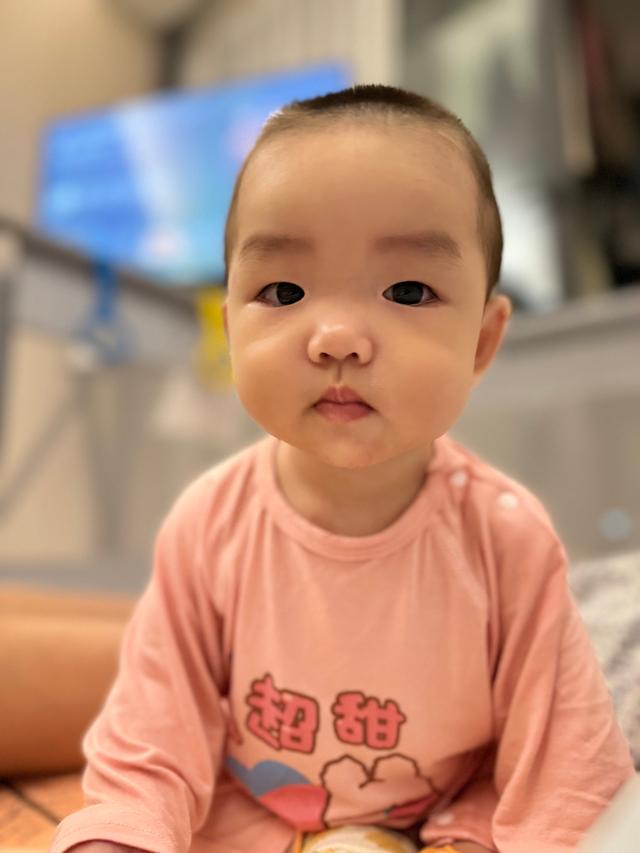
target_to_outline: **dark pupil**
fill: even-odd
[[[278,298],[283,304],[291,304],[295,302],[300,298],[299,293],[301,293],[301,288],[297,285],[285,282],[281,282],[276,285],[276,290]]]
[[[412,297],[415,297],[415,301],[419,302],[422,295],[422,289],[419,283],[413,282],[402,282],[393,285],[393,297],[403,302],[412,303]]]

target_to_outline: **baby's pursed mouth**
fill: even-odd
[[[367,407],[372,408],[357,392],[347,386],[333,386],[326,390],[322,397],[316,402],[329,402],[337,404],[343,404],[357,403]]]

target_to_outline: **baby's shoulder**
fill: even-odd
[[[255,442],[216,462],[186,485],[174,500],[164,519],[163,527],[189,531],[191,536],[210,532],[214,529],[222,530],[227,529],[239,519],[245,517],[250,510],[251,501],[250,496],[255,493],[255,483],[256,463],[260,442]]]
[[[463,500],[465,514],[469,522],[490,535],[493,541],[511,540],[521,542],[543,540],[547,543],[559,541],[553,520],[541,499],[526,486],[473,451],[449,437],[449,458],[456,470],[450,480],[454,484],[464,479],[465,486]]]

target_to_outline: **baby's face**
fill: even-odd
[[[472,169],[456,144],[430,130],[349,128],[276,138],[258,151],[246,170],[238,199],[236,239],[230,263],[225,316],[236,391],[248,412],[266,431],[330,464],[350,468],[364,467],[428,447],[457,420],[482,369],[475,363],[479,334],[496,301],[492,300],[485,312],[486,264],[478,234],[478,193]],[[364,417],[344,423],[328,420],[313,407],[331,385],[349,385],[374,409]],[[293,242],[242,252],[242,247],[258,235],[284,235],[308,242],[310,249]],[[422,243],[378,242],[383,237],[424,234]],[[500,297],[504,322],[492,321],[499,339],[508,318],[505,297]]]

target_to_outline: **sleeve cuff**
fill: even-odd
[[[91,841],[108,841],[137,847],[150,853],[187,853],[189,844],[182,843],[170,832],[158,827],[157,818],[131,809],[109,804],[98,804],[88,806],[66,817],[57,828],[47,853],[63,853],[75,844]]]
[[[485,821],[461,820],[454,823],[439,826],[433,821],[429,821],[421,827],[419,834],[422,844],[440,845],[453,844],[464,841],[474,842],[490,850],[495,850],[491,829]]]

